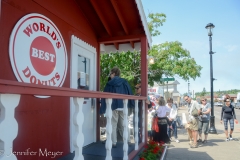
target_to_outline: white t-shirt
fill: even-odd
[[[152,119],[154,115],[155,111],[156,110],[151,110],[153,111],[148,111],[148,131],[151,130],[152,126]]]
[[[158,117],[161,117],[159,118],[165,117],[166,113],[170,113],[170,108],[169,108],[166,106],[158,106],[158,109],[156,111]]]
[[[173,103],[171,108],[167,103],[167,107],[170,108],[170,112],[169,116],[166,117],[173,119],[175,121],[176,121],[177,113],[177,109],[175,105]]]

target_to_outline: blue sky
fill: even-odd
[[[212,23],[216,26],[213,31],[212,42],[212,49],[215,54],[213,54],[213,77],[217,79],[214,83],[214,91],[236,89],[240,89],[240,0],[142,0],[143,7],[146,15],[149,13],[163,13],[167,15],[166,21],[163,26],[159,28],[161,35],[156,37],[152,37],[153,44],[159,44],[168,41],[178,41],[182,43],[184,48],[190,51],[191,56],[195,59],[197,63],[203,67],[201,71],[201,77],[199,77],[194,80],[190,78],[190,90],[196,92],[201,92],[205,86],[207,91],[210,91],[210,66],[209,43],[209,38],[205,27],[208,23]],[[176,76],[175,78],[179,81],[178,90],[182,94],[187,92],[188,88],[188,83]]]

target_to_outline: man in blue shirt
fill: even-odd
[[[133,95],[132,91],[129,84],[126,79],[120,78],[120,70],[118,67],[114,67],[113,69],[112,67],[110,74],[111,80],[108,81],[104,89],[104,92],[108,92],[122,94]],[[112,136],[113,148],[117,147],[116,146],[117,140],[117,125],[119,122],[119,131],[123,133],[123,122],[124,118],[123,109],[123,99],[113,99],[111,107],[112,109],[112,117],[111,121],[112,125]],[[104,114],[106,111],[106,103],[105,99],[101,99],[101,101],[100,114]],[[128,103],[128,107],[132,107],[134,106],[134,102],[133,100],[129,100]]]

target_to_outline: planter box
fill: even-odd
[[[167,154],[167,150],[168,146],[165,146],[162,154],[160,158],[160,160],[165,160]]]
[[[160,158],[158,159],[161,160],[165,160],[166,158],[168,146],[166,146],[168,145],[164,146],[163,152]],[[139,156],[141,153],[142,152],[144,151],[144,147],[132,160],[139,160],[140,159]]]

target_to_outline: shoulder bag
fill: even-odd
[[[195,108],[194,108],[191,113],[191,114],[193,117],[197,117],[198,115],[198,110]]]

